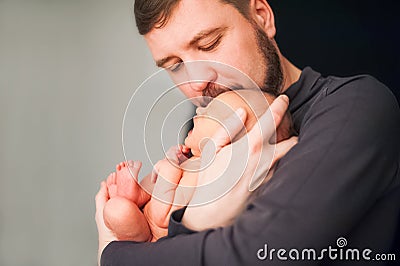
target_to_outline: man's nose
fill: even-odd
[[[208,81],[191,81],[187,84],[189,84],[191,90],[195,92],[201,92],[207,87],[208,83]]]
[[[204,90],[207,86],[209,82],[215,82],[217,78],[217,74],[216,72],[211,66],[208,62],[188,62],[185,68],[187,76],[187,81],[190,86],[191,89],[196,92],[200,92]]]

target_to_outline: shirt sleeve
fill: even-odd
[[[305,115],[299,134],[299,143],[281,159],[274,175],[265,186],[264,190],[246,209],[231,226],[198,232],[186,231],[179,221],[184,209],[175,221],[178,234],[154,243],[112,242],[104,249],[100,265],[265,265],[266,261],[261,260],[257,255],[260,249],[272,249],[311,248],[320,249],[336,245],[336,238],[345,237],[349,240],[368,218],[369,212],[377,206],[386,197],[391,197],[389,213],[398,215],[399,161],[400,112],[396,100],[386,87],[371,77],[365,76],[337,87],[329,86],[322,90]],[[380,230],[392,230],[392,223],[398,222],[391,215],[387,227]],[[272,265],[277,263],[276,253],[274,258],[265,258]],[[383,227],[377,219],[376,226]],[[306,261],[307,266],[316,261]]]

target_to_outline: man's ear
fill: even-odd
[[[267,2],[266,0],[250,0],[249,10],[251,18],[255,21],[257,25],[265,31],[268,37],[268,38],[272,39],[275,37],[276,31],[273,11],[272,10],[270,6]]]

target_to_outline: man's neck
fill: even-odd
[[[301,74],[301,70],[294,65],[288,60],[284,57],[285,56],[280,55],[282,71],[283,71],[284,81],[283,88],[281,92],[285,92],[292,84],[299,80]]]

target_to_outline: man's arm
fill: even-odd
[[[299,142],[280,162],[274,175],[265,188],[264,193],[253,202],[238,218],[232,226],[177,236],[154,243],[113,242],[107,246],[102,255],[102,265],[156,264],[173,265],[249,265],[266,263],[257,259],[257,251],[267,244],[269,248],[324,248],[335,245],[336,239],[341,236],[352,237],[353,233],[363,226],[363,220],[369,217],[371,209],[380,204],[387,196],[392,200],[385,207],[385,214],[391,214],[386,224],[369,224],[370,228],[380,227],[383,234],[391,230],[396,222],[393,213],[398,215],[399,189],[398,165],[400,145],[399,138],[399,110],[397,102],[384,86],[376,82],[373,87],[369,82],[365,88],[362,81],[355,88],[351,85],[331,91],[327,90],[311,108],[300,130]],[[359,243],[363,245],[373,245],[376,243]]]

